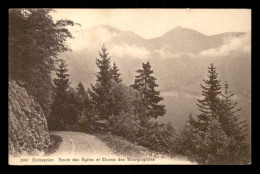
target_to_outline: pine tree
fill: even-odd
[[[164,99],[160,96],[160,92],[155,90],[155,88],[159,86],[155,83],[156,79],[156,78],[150,75],[153,73],[153,69],[152,71],[151,68],[149,61],[145,64],[146,63],[141,64],[143,69],[138,69],[136,72],[140,74],[136,76],[135,81],[133,85],[130,86],[140,92],[142,100],[142,108],[138,108],[141,109],[138,111],[141,116],[143,120],[144,121],[150,118],[157,118],[158,116],[162,116],[166,113],[165,106],[166,105],[157,104]]]
[[[222,128],[218,116],[215,117],[209,117],[208,121],[209,120],[207,128],[205,132],[201,138],[202,142],[197,142],[198,144],[202,146],[202,150],[203,154],[201,159],[202,159],[201,163],[206,164],[211,164],[215,165],[220,164],[229,164],[228,157],[233,154],[229,154],[228,148],[230,144],[230,139],[226,134]]]
[[[100,59],[96,58],[96,64],[99,69],[99,71],[96,75],[97,79],[95,86],[91,84],[91,89],[88,90],[92,104],[94,108],[94,112],[98,119],[107,119],[111,113],[111,109],[110,111],[112,100],[111,102],[112,99],[110,95],[111,81],[112,77],[110,72],[109,74],[110,68],[110,58],[107,53],[107,49],[104,44],[101,48],[101,52],[99,52]]]
[[[89,131],[91,123],[91,106],[89,97],[82,83],[80,82],[79,82],[76,88],[77,104],[77,111],[79,127],[80,127],[79,130],[84,131]]]
[[[87,94],[85,89],[82,83],[80,82],[79,82],[76,88],[77,94],[79,98],[83,101],[85,98]]]
[[[69,74],[67,74],[67,70],[68,71],[66,67],[67,66],[64,61],[60,61],[62,62],[59,65],[59,67],[56,74],[57,78],[58,79],[54,79],[54,83],[56,87],[56,96],[58,95],[62,96],[63,95],[68,91],[70,83],[69,82]]]
[[[242,108],[237,108],[237,102],[235,102],[231,99],[234,95],[230,90],[230,88],[228,83],[227,80],[224,84],[224,91],[221,96],[222,96],[221,101],[222,101],[221,105],[222,113],[220,118],[220,122],[222,123],[223,128],[227,134],[228,136],[233,135],[237,136],[237,140],[238,138],[240,140],[245,138],[247,129],[247,125],[246,120],[242,121],[240,119],[240,115],[236,114],[242,110]]]
[[[190,115],[189,125],[192,131],[191,134],[193,134],[194,140],[191,140],[194,145],[195,143],[195,149],[189,149],[190,153],[196,153],[196,160],[204,164],[217,164],[221,162],[225,159],[227,151],[228,143],[229,140],[226,134],[222,129],[219,117],[221,112],[220,103],[221,105],[220,95],[221,97],[221,89],[220,80],[218,80],[218,75],[216,71],[216,67],[212,64],[209,65],[208,70],[207,80],[203,80],[205,84],[203,86],[201,83],[202,93],[203,99],[198,99],[198,104],[197,102],[198,110],[202,113],[197,115],[197,119],[193,119]]]
[[[188,124],[181,132],[180,137],[177,141],[178,143],[177,148],[180,154],[183,154],[189,156],[198,162],[204,164],[245,164],[245,160],[248,155],[248,147],[244,141],[246,134],[246,126],[244,121],[239,121],[239,116],[235,114],[241,109],[236,109],[237,103],[232,101],[233,94],[229,91],[229,87],[227,83],[224,83],[225,89],[222,94],[221,89],[220,82],[217,78],[216,68],[211,64],[208,71],[209,75],[207,80],[204,79],[205,85],[201,85],[204,98],[198,101],[198,108],[201,112],[201,114],[197,115],[197,119],[193,119],[191,115]]]
[[[50,129],[53,130],[63,130],[65,129],[75,122],[75,117],[76,111],[74,111],[72,100],[73,100],[73,95],[69,85],[69,75],[67,74],[67,70],[66,65],[63,60],[61,62],[56,73],[57,78],[52,81],[54,81],[55,89],[55,94],[54,101],[52,105],[52,110],[50,119],[48,124]]]
[[[220,99],[221,89],[220,80],[217,79],[218,75],[216,71],[216,67],[212,64],[211,63],[208,69],[208,76],[207,74],[208,79],[207,80],[203,80],[205,84],[206,85],[201,84],[202,92],[203,99],[198,99],[198,104],[197,102],[198,110],[202,113],[198,115],[197,114],[198,121],[196,122],[193,121],[195,127],[199,128],[200,130],[204,130],[207,128],[208,120],[209,117],[216,117],[219,113]]]
[[[237,164],[243,162],[248,161],[249,151],[249,147],[246,141],[247,136],[248,126],[246,120],[242,120],[240,119],[240,115],[238,114],[241,110],[243,108],[237,108],[237,102],[232,101],[232,97],[235,95],[230,91],[230,88],[228,83],[227,80],[224,84],[224,90],[222,94],[221,104],[221,108],[222,110],[220,116],[220,121],[223,129],[227,135],[232,141],[232,142],[229,147],[230,153],[231,154],[229,157],[230,163],[235,163]]]
[[[121,74],[118,72],[119,70],[115,63],[114,61],[113,66],[111,69],[111,73],[112,77],[117,83],[122,82],[122,78],[120,78]]]
[[[85,89],[82,83],[80,82],[79,82],[76,88],[76,93],[78,101],[77,105],[77,109],[79,113],[79,115],[82,115],[80,116],[84,115],[85,101],[86,103],[87,94]]]

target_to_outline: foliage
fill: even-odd
[[[125,138],[121,136],[119,136],[109,133],[105,133],[101,134],[95,134],[95,136],[96,136],[104,142],[105,142],[107,146],[111,149],[117,154],[121,156],[125,156],[130,157],[137,158],[151,157],[151,155],[153,152],[149,150],[149,149],[142,146],[137,145],[135,142],[131,142]]]
[[[208,79],[207,80],[203,80],[205,84],[206,85],[201,84],[202,92],[203,99],[198,99],[198,104],[197,102],[198,110],[202,113],[197,116],[199,121],[190,123],[194,123],[194,126],[203,131],[207,128],[208,120],[211,117],[216,117],[219,113],[220,100],[221,88],[220,81],[217,79],[218,75],[216,72],[216,66],[215,68],[213,64],[210,64],[210,68],[209,66],[208,71],[209,74],[207,75]]]
[[[109,116],[108,123],[109,123],[108,128],[109,131],[112,132],[117,135],[126,137],[127,138],[134,139],[138,131],[140,126],[140,122],[139,118],[135,113],[135,104],[136,102],[137,104],[140,99],[138,92],[132,89],[121,83],[118,83],[114,81],[111,81],[111,89],[110,93],[113,99],[112,98],[113,103],[112,104],[113,108],[109,108],[112,110],[113,114]]]
[[[76,105],[77,109],[77,118],[78,128],[81,132],[82,131],[90,132],[91,124],[92,124],[91,119],[91,105],[89,97],[82,83],[80,82],[79,82],[76,88],[76,95],[77,101]]]
[[[109,132],[115,135],[117,135],[125,138],[131,142],[136,142],[139,144],[149,148],[149,149],[158,151],[166,153],[172,151],[170,148],[173,142],[174,130],[171,124],[163,125],[165,124],[159,124],[156,122],[152,122],[147,119],[146,121],[140,117],[140,111],[144,106],[143,100],[141,92],[133,88],[128,87],[120,82],[114,80],[114,78],[111,78],[106,87],[110,87],[106,89],[110,103],[109,107],[110,113],[107,119],[102,119],[98,116],[93,115],[92,117],[91,130],[94,132],[101,132],[105,133]],[[96,89],[102,88],[101,83],[97,79]],[[98,103],[94,100],[93,95],[90,90],[91,101],[92,99],[94,105]],[[100,93],[98,94],[102,95],[105,93]],[[95,109],[99,106],[94,106]],[[156,85],[154,82],[152,85]],[[152,86],[151,89],[154,91]],[[140,122],[143,121],[143,124]]]
[[[59,68],[56,74],[58,78],[54,79],[55,89],[55,94],[54,101],[52,105],[51,117],[50,118],[48,123],[50,131],[51,130],[69,130],[73,129],[73,126],[75,126],[75,121],[77,117],[77,113],[75,103],[76,105],[76,98],[75,93],[71,87],[70,89],[69,82],[66,65],[62,60],[59,66],[59,67]]]
[[[117,66],[116,65],[114,61],[113,66],[110,70],[113,80],[118,83],[121,82],[122,82],[122,78],[120,76],[122,75],[118,72],[119,70]]]
[[[138,133],[137,138],[138,136],[137,140],[138,144],[148,148],[151,150],[167,154],[174,155],[175,152],[172,149],[174,141],[175,135],[175,131],[171,123],[164,124],[160,124],[157,122],[148,121],[145,126],[142,126]]]
[[[142,100],[142,108],[138,108],[137,112],[139,113],[140,117],[142,120],[142,122],[146,122],[148,119],[152,118],[156,118],[159,116],[163,116],[166,112],[165,108],[164,110],[165,105],[157,104],[164,99],[160,96],[160,92],[155,90],[156,89],[154,88],[159,86],[155,83],[156,79],[156,78],[150,75],[153,73],[153,69],[152,71],[151,68],[149,61],[145,64],[146,63],[141,64],[143,69],[138,69],[136,72],[140,74],[136,76],[134,84],[130,86],[140,92]]]
[[[50,106],[52,102],[53,86],[51,77],[51,73],[55,70],[55,64],[58,58],[58,54],[69,50],[68,46],[66,44],[67,38],[72,38],[71,33],[64,27],[75,24],[69,20],[60,20],[55,23],[49,13],[53,10],[49,9],[9,9],[9,35],[8,39],[9,59],[9,78],[15,80],[24,82],[24,86],[30,95],[34,96],[40,104],[47,119],[49,118],[50,111]]]
[[[96,64],[99,69],[99,71],[96,75],[97,79],[95,86],[91,84],[91,89],[87,89],[90,96],[90,99],[93,105],[92,104],[94,111],[94,116],[101,120],[107,120],[108,118],[112,113],[110,109],[111,107],[111,97],[109,93],[109,91],[111,87],[110,81],[112,77],[110,72],[109,74],[110,66],[110,57],[108,57],[107,49],[104,44],[101,48],[101,52],[99,52],[100,59],[96,58]]]
[[[230,91],[230,88],[228,83],[227,80],[224,84],[224,90],[222,94],[221,95],[221,107],[220,122],[224,131],[231,140],[230,147],[229,145],[229,150],[232,155],[229,156],[229,161],[232,163],[250,163],[249,159],[250,157],[249,152],[250,148],[245,140],[247,139],[248,133],[248,124],[246,120],[241,120],[239,113],[242,109],[241,107],[237,109],[237,102],[232,101],[232,97],[235,95]]]
[[[150,118],[157,118],[160,114],[161,116],[165,113],[164,106],[158,104],[163,98],[159,96],[159,92],[153,89],[158,86],[155,82],[156,79],[151,75],[153,72],[149,63],[143,65],[144,70],[137,70],[142,75],[136,76],[135,84],[130,88],[118,81],[113,78],[113,72],[110,82],[109,80],[110,86],[108,90],[110,104],[109,108],[111,113],[108,118],[103,124],[102,130],[106,132],[110,132],[116,135],[122,136],[132,142],[136,142],[139,144],[149,148],[152,150],[155,150],[167,153],[171,151],[170,147],[173,141],[174,134],[174,130],[171,124],[166,125],[155,122],[148,121]],[[114,62],[114,69],[118,69],[117,68]],[[145,107],[146,111],[143,111]]]
[[[202,94],[204,98],[198,101],[198,108],[201,112],[201,114],[197,115],[197,119],[193,119],[191,114],[188,123],[181,132],[174,145],[177,153],[187,156],[196,161],[202,164],[245,164],[246,158],[248,161],[248,146],[245,142],[246,134],[245,136],[246,126],[244,121],[240,122],[239,116],[235,114],[241,109],[235,109],[237,104],[230,98],[234,95],[229,90],[228,84],[224,83],[225,91],[221,92],[220,82],[217,78],[216,68],[211,63],[209,70],[208,80],[204,80],[205,85],[201,85],[202,89]]]

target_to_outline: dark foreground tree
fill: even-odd
[[[50,108],[52,101],[52,96],[53,88],[51,76],[51,72],[55,69],[55,63],[59,54],[69,50],[68,46],[65,43],[68,38],[72,38],[71,33],[65,27],[68,25],[74,25],[73,21],[65,20],[61,20],[54,22],[50,14],[54,10],[48,9],[9,9],[9,34],[8,38],[9,62],[9,78],[18,81],[22,81],[28,93],[34,97],[40,104],[47,119],[49,118]]]
[[[141,94],[142,102],[142,107],[137,108],[137,111],[144,122],[148,120],[146,119],[152,118],[156,118],[160,116],[164,116],[166,112],[165,107],[165,105],[162,105],[158,103],[164,99],[160,96],[160,92],[155,90],[155,88],[159,86],[155,83],[156,79],[156,78],[152,76],[153,70],[151,70],[151,67],[149,61],[145,64],[146,63],[141,64],[143,69],[138,69],[137,72],[139,75],[136,76],[134,84],[130,86],[137,90]]]
[[[85,88],[81,82],[79,82],[76,88],[77,94],[80,100],[81,99],[83,101],[87,95]]]
[[[74,91],[70,88],[69,83],[69,75],[67,74],[67,70],[66,65],[62,60],[56,74],[57,78],[55,80],[54,78],[55,90],[55,94],[54,101],[52,105],[51,117],[50,118],[48,123],[50,130],[70,130],[71,127],[74,126],[76,119],[77,114],[75,104],[76,100],[75,99]]]
[[[76,88],[76,93],[77,101],[76,105],[77,109],[77,120],[80,132],[81,131],[91,132],[90,131],[90,127],[92,122],[91,117],[91,105],[89,97],[82,83],[80,82],[79,82]]]
[[[79,117],[80,122],[85,122],[82,120],[85,120],[85,116],[87,112],[88,98],[87,93],[82,83],[80,82],[79,82],[76,88],[77,104],[76,103],[77,107],[77,110]]]
[[[110,57],[109,57],[107,52],[107,48],[103,45],[101,48],[101,52],[99,52],[99,56],[101,57],[96,59],[96,64],[99,70],[99,72],[97,72],[96,76],[97,78],[95,86],[91,84],[91,89],[88,90],[94,111],[94,114],[97,120],[107,120],[109,116],[110,116],[112,111],[111,110],[112,99],[110,94],[111,82],[110,82],[112,78],[110,71]]]

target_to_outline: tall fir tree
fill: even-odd
[[[205,84],[203,86],[201,83],[202,93],[203,99],[198,99],[198,104],[197,102],[198,109],[201,113],[197,115],[197,119],[194,119],[191,114],[187,126],[181,131],[180,138],[176,141],[180,142],[178,148],[181,154],[186,155],[191,157],[201,164],[218,164],[222,162],[225,163],[224,159],[226,159],[227,148],[229,143],[229,139],[226,134],[223,130],[220,123],[219,119],[219,115],[221,110],[220,106],[221,102],[220,98],[221,94],[221,87],[220,82],[218,79],[218,75],[216,71],[216,67],[212,64],[209,65],[208,70],[207,80],[203,80]]]
[[[198,99],[198,104],[197,102],[198,110],[202,113],[198,115],[197,114],[198,121],[196,122],[194,121],[190,122],[195,124],[193,125],[201,130],[206,130],[208,122],[208,118],[211,116],[216,117],[219,113],[220,99],[221,89],[220,80],[218,80],[218,75],[216,71],[216,67],[212,64],[211,63],[208,69],[208,76],[207,74],[208,79],[207,80],[203,80],[205,84],[203,86],[201,83],[202,93],[203,99]]]
[[[69,75],[67,74],[67,70],[66,65],[63,60],[61,62],[56,73],[57,78],[53,80],[54,82],[55,88],[55,92],[54,101],[51,108],[52,108],[50,120],[49,118],[49,128],[52,130],[63,130],[75,123],[75,119],[76,111],[73,105],[73,101],[74,97],[71,90],[70,91],[69,80]]]
[[[204,79],[205,85],[201,85],[203,98],[198,100],[198,108],[201,114],[197,115],[197,119],[193,119],[191,115],[188,124],[181,132],[180,136],[177,140],[178,144],[177,148],[180,153],[191,157],[200,163],[205,164],[246,164],[245,160],[248,156],[248,146],[244,143],[246,126],[244,121],[239,121],[239,116],[235,114],[240,111],[240,108],[236,110],[237,103],[232,101],[233,94],[229,91],[229,87],[227,83],[224,84],[225,89],[222,94],[221,89],[220,82],[217,78],[216,68],[211,64],[208,71],[209,75],[207,80]]]
[[[231,155],[229,157],[230,163],[235,163],[237,164],[245,162],[249,162],[249,143],[247,142],[248,134],[248,125],[246,120],[241,120],[239,113],[240,112],[242,108],[237,108],[237,102],[232,101],[232,97],[235,95],[230,91],[230,88],[228,83],[227,80],[224,84],[224,92],[223,90],[221,101],[222,101],[221,106],[222,111],[221,112],[220,117],[220,121],[223,129],[227,135],[232,141],[232,142],[229,147],[229,150]]]
[[[142,100],[142,106],[138,111],[141,117],[142,122],[145,121],[150,118],[155,118],[155,119],[160,116],[164,116],[166,112],[165,107],[166,106],[158,103],[164,99],[160,96],[160,92],[155,90],[155,88],[159,86],[155,83],[156,79],[156,78],[152,76],[153,70],[151,70],[151,66],[149,62],[149,60],[147,63],[143,63],[142,66],[143,69],[138,69],[137,72],[140,75],[135,76],[135,80],[133,85],[130,86],[140,92]]]
[[[84,105],[88,103],[86,103],[87,98],[87,94],[85,89],[82,83],[80,82],[79,82],[76,88],[76,93],[78,101],[77,106],[78,104],[77,108],[78,108],[79,115],[84,115],[84,111],[85,109],[83,108],[87,107]]]
[[[76,88],[77,104],[77,110],[78,120],[77,118],[79,125],[79,130],[84,131],[90,132],[89,131],[91,123],[91,106],[89,97],[86,90],[81,82],[79,82]]]
[[[81,82],[79,82],[76,88],[77,94],[79,99],[81,99],[81,101],[84,101],[85,97],[86,99],[87,93],[86,91],[85,88]]]
[[[108,119],[108,118],[111,114],[111,110],[110,110],[112,102],[112,99],[110,95],[111,82],[112,76],[110,72],[110,58],[108,55],[107,49],[104,44],[103,44],[99,53],[100,58],[96,58],[96,64],[99,69],[99,73],[98,71],[96,75],[97,78],[95,86],[91,84],[91,89],[88,89],[88,90],[94,111],[95,115],[98,119]]]
[[[121,75],[119,72],[119,70],[115,63],[114,61],[113,66],[111,69],[111,74],[113,79],[118,83],[122,82],[122,78],[120,77]]]
[[[247,135],[247,124],[246,120],[242,120],[241,121],[240,116],[238,113],[242,110],[241,106],[240,108],[237,108],[237,104],[239,103],[233,101],[232,98],[234,95],[230,90],[230,88],[228,83],[227,80],[224,84],[224,90],[221,96],[222,96],[221,101],[222,101],[221,106],[222,112],[220,115],[220,121],[224,129],[228,136],[232,135],[235,136],[238,141],[240,141],[246,137]]]

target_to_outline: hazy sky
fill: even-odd
[[[98,25],[111,25],[121,30],[130,30],[147,39],[157,37],[178,26],[185,27],[196,30],[207,35],[212,35],[230,31],[237,32],[247,32],[251,30],[251,11],[247,9],[56,9],[56,13],[52,15],[54,20],[59,19],[70,19],[81,24],[81,29],[86,29]]]

